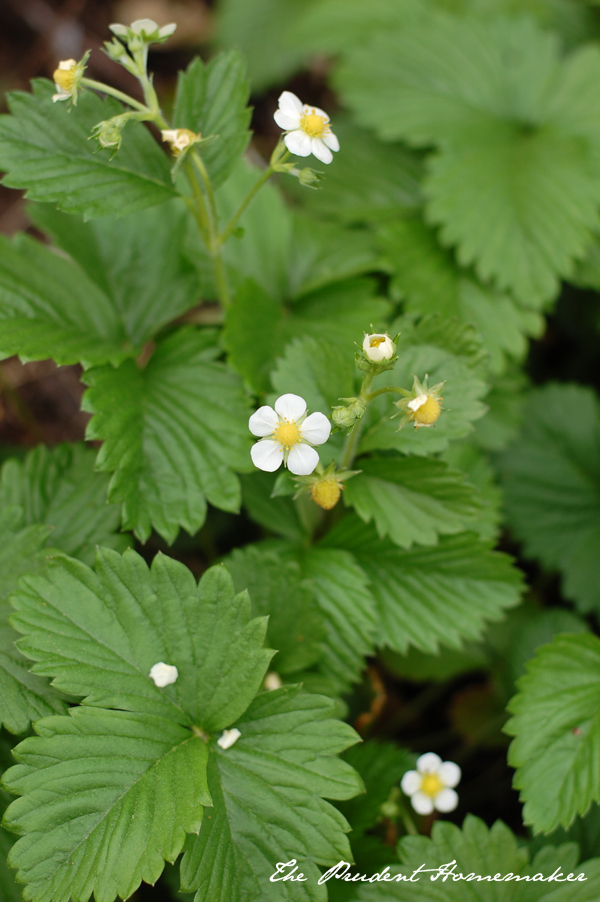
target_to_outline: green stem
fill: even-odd
[[[378,389],[372,392],[365,396],[363,396],[365,401],[369,402],[378,396],[387,393],[391,392],[397,394],[407,397],[411,394],[407,390],[400,387],[394,386],[387,386]]]
[[[402,799],[398,801],[398,805],[401,818],[407,833],[411,835],[420,835],[411,816],[406,806],[405,802]]]
[[[126,94],[110,86],[100,82],[85,77],[80,80],[82,85],[114,97],[119,100],[138,110],[152,114],[154,112],[147,106],[143,104]]]
[[[226,269],[222,255],[222,248],[218,233],[218,213],[213,188],[203,160],[197,152],[192,151],[191,158],[195,168],[193,172],[196,185],[204,203],[204,194],[208,200],[209,209],[204,205],[207,222],[207,240],[205,240],[213,265],[213,271],[219,299],[224,308],[230,307],[231,299]],[[200,174],[204,191],[203,194],[197,180],[196,171]]]
[[[340,466],[341,469],[350,469],[355,457],[362,424],[362,419],[357,421],[346,439]],[[363,380],[359,396],[360,398],[368,403],[370,399],[369,391],[374,377],[372,374],[367,373],[363,376]]]
[[[276,169],[270,164],[264,171],[253,186],[234,214],[224,230],[220,236],[219,240],[221,244],[225,243],[235,229],[241,217],[262,186],[267,182]]]

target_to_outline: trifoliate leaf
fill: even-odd
[[[125,336],[134,349],[139,348],[165,325],[176,319],[196,304],[199,296],[196,276],[191,262],[185,257],[182,249],[189,214],[181,201],[173,201],[156,208],[121,218],[107,217],[88,223],[54,209],[48,203],[28,206],[28,213],[41,230],[50,234],[59,247],[68,253],[95,284],[110,300]]]
[[[563,591],[567,597],[573,599],[582,611],[600,610],[600,594],[598,558],[600,553],[600,405],[591,389],[570,385],[554,385],[532,392],[524,412],[524,425],[518,440],[504,452],[500,462],[508,520],[517,537],[523,542],[526,554],[540,559],[547,568],[560,570],[564,579]]]
[[[336,115],[333,127],[342,148],[351,147],[352,153],[341,153],[336,156],[335,165],[328,167],[323,191],[309,191],[289,179],[287,190],[293,190],[294,197],[317,219],[329,219],[348,224],[369,221],[383,221],[397,218],[399,211],[412,210],[422,205],[424,200],[420,183],[423,176],[423,165],[419,155],[402,144],[388,144],[377,140],[372,133],[358,127],[350,120]],[[341,0],[345,5],[349,0]]]
[[[91,281],[77,265],[55,254],[38,242],[22,235],[14,240],[0,239],[0,357],[18,354],[24,361],[52,357],[58,364],[119,362],[131,352],[119,312],[105,293]]]
[[[364,332],[364,324],[384,322],[388,309],[387,303],[374,295],[375,286],[370,279],[349,279],[328,285],[303,296],[288,305],[275,300],[253,281],[248,280],[241,284],[227,313],[223,341],[234,367],[256,391],[266,391],[269,386],[269,374],[285,345],[295,338],[310,336],[316,338],[335,334],[337,345],[347,347],[350,359],[354,341]]]
[[[395,544],[408,548],[415,543],[423,545],[436,544],[438,535],[457,533],[465,528],[465,522],[474,518],[480,509],[473,487],[466,483],[461,473],[450,469],[441,461],[417,458],[376,457],[369,459],[361,459],[358,464],[362,472],[347,483],[344,498],[366,522],[374,521],[380,536],[389,536]]]
[[[27,731],[31,721],[50,714],[64,711],[64,705],[45,680],[31,673],[29,663],[14,645],[19,636],[7,621],[12,610],[6,600],[8,595],[16,588],[18,579],[23,573],[31,573],[44,567],[47,558],[43,548],[51,532],[51,528],[41,525],[23,525],[23,513],[21,508],[3,503],[0,515],[0,571],[2,578],[0,593],[0,721],[10,733],[21,734]]]
[[[482,338],[484,348],[490,355],[490,365],[493,373],[504,371],[506,357],[521,359],[527,351],[527,336],[539,337],[544,325],[543,317],[537,312],[517,305],[510,297],[480,283],[477,278],[457,266],[451,254],[439,246],[434,232],[420,220],[410,219],[388,226],[381,234],[383,249],[394,273],[392,288],[397,295],[406,299],[406,309],[408,313],[427,314],[436,313],[448,319],[455,317],[463,322],[474,325]]]
[[[567,843],[559,847],[544,847],[530,863],[528,851],[518,846],[517,838],[503,822],[497,821],[490,829],[478,818],[468,814],[461,829],[446,821],[439,821],[433,825],[431,839],[423,836],[408,836],[401,839],[398,848],[401,865],[390,869],[394,876],[404,875],[405,880],[361,885],[357,897],[360,902],[401,902],[467,902],[567,902],[572,899],[578,902],[591,902],[600,888],[600,859],[594,859],[577,867],[578,849],[574,843]],[[423,868],[411,882],[408,878],[419,868]],[[451,872],[454,876],[439,876],[439,868],[442,874]],[[585,878],[583,883],[576,879],[580,873]],[[567,883],[568,874],[574,875]],[[547,881],[554,874],[555,880]],[[559,876],[563,882],[555,882]]]
[[[246,592],[234,597],[231,579],[223,566],[208,570],[198,587],[192,574],[180,563],[159,554],[150,570],[140,556],[129,550],[122,556],[102,548],[97,557],[97,574],[79,562],[57,556],[43,577],[25,577],[13,599],[15,626],[25,635],[19,644],[36,663],[34,671],[54,676],[55,685],[84,697],[84,706],[70,710],[70,716],[44,719],[35,726],[39,736],[25,740],[14,753],[21,764],[4,775],[5,787],[22,798],[11,805],[5,818],[8,827],[25,836],[12,848],[11,859],[34,902],[84,902],[93,890],[98,902],[111,902],[117,894],[126,899],[143,880],[154,884],[167,860],[173,861],[182,849],[186,833],[199,831],[205,805],[211,805],[206,773],[207,759],[217,753],[219,732],[237,721],[256,695],[273,652],[262,647],[266,626],[265,618],[250,620],[250,603]],[[157,661],[177,667],[176,682],[161,690],[149,676]],[[54,789],[49,803],[47,792],[49,782]]]
[[[244,152],[250,136],[248,129],[251,111],[247,106],[249,91],[244,62],[236,51],[229,51],[218,56],[206,64],[199,58],[195,58],[184,72],[180,73],[173,117],[174,127],[187,128],[206,137],[217,135],[219,140],[205,149],[199,148],[213,186],[217,187],[228,178],[236,162]]]
[[[349,53],[334,81],[346,104],[354,110],[361,124],[375,128],[384,140],[406,139],[418,146],[437,145],[425,185],[428,220],[442,226],[442,242],[457,246],[461,264],[474,263],[482,280],[494,279],[501,290],[510,289],[526,304],[555,295],[561,277],[570,275],[575,259],[581,257],[598,222],[599,186],[597,96],[592,87],[600,75],[600,52],[587,46],[578,50],[564,62],[559,56],[558,41],[528,19],[477,20],[438,13],[423,17],[422,21],[377,33],[366,45]]]
[[[459,648],[462,640],[479,638],[486,621],[500,619],[504,610],[519,604],[522,573],[511,566],[511,560],[507,555],[493,551],[473,533],[463,533],[453,536],[441,536],[438,545],[431,547],[416,546],[408,551],[401,550],[388,539],[380,539],[373,525],[365,526],[357,517],[347,517],[332,530],[321,543],[327,547],[343,548],[352,552],[363,571],[367,574],[379,617],[379,642],[403,653],[410,643],[423,651],[435,652],[440,644]]]
[[[483,540],[491,540],[496,539],[500,530],[502,519],[502,506],[503,496],[500,488],[497,483],[497,476],[487,457],[473,441],[453,442],[443,456],[444,461],[452,467],[465,473],[470,483],[477,488],[477,500],[481,506],[476,519],[469,523],[469,529],[475,530]]]
[[[559,827],[548,837],[541,834],[531,839],[529,844],[530,848],[539,848],[544,844],[560,845],[565,842],[576,842],[581,851],[581,857],[583,861],[600,855],[600,806],[594,803],[583,818],[576,817],[568,831]]]
[[[310,667],[322,657],[322,640],[324,632],[323,618],[315,599],[311,584],[302,578],[298,564],[294,562],[282,562],[276,554],[255,546],[249,546],[243,549],[236,549],[224,562],[232,577],[237,591],[248,590],[252,604],[253,614],[268,616],[267,643],[278,651],[272,666],[277,673],[283,676]]]
[[[122,551],[131,544],[128,536],[118,534],[120,516],[119,507],[105,503],[109,478],[94,471],[95,452],[81,445],[63,444],[50,449],[40,445],[28,454],[23,462],[11,459],[4,463],[0,472],[0,506],[19,505],[23,509],[25,525],[46,524],[50,527],[49,540],[52,546],[89,564],[93,564],[96,544]]]
[[[116,369],[110,366],[92,369],[85,376],[89,389],[84,398],[85,409],[95,414],[88,427],[87,438],[105,440],[96,462],[99,470],[115,473],[110,483],[109,500],[122,503],[123,524],[145,542],[153,526],[169,542],[174,541],[180,525],[193,535],[205,520],[207,501],[224,510],[238,511],[241,500],[239,483],[231,468],[250,469],[250,464],[246,401],[240,379],[213,358],[218,354],[212,335],[192,328],[182,328],[161,341],[144,369],[129,360]]]
[[[86,90],[81,93],[76,108],[69,112],[64,104],[51,102],[55,87],[48,80],[33,80],[33,93],[15,92],[8,97],[11,114],[0,118],[0,168],[6,172],[4,184],[10,187],[27,189],[27,198],[56,204],[65,211],[83,214],[87,218],[113,214],[122,215],[163,203],[175,196],[167,158],[145,127],[139,123],[129,123],[124,133],[122,147],[112,161],[108,151],[98,151],[88,139],[95,124],[124,112],[121,104],[109,98],[103,101],[92,91]]]
[[[198,889],[197,899],[231,902],[260,898],[273,902],[324,902],[327,893],[317,882],[321,874],[316,865],[331,865],[351,854],[345,834],[350,828],[344,817],[333,806],[319,798],[346,799],[363,790],[362,781],[349,765],[333,756],[356,742],[356,733],[346,724],[330,719],[334,704],[324,697],[298,693],[298,686],[284,688],[258,696],[237,724],[242,736],[231,749],[209,757],[209,788],[215,805],[209,816],[204,817],[199,835],[188,839],[181,869],[183,891]],[[286,862],[296,857],[307,883],[270,882],[269,877],[275,872],[277,862]]]
[[[451,440],[463,437],[473,430],[473,423],[485,414],[485,407],[481,400],[489,389],[480,374],[481,344],[473,328],[457,321],[430,317],[416,324],[406,316],[396,321],[389,330],[391,334],[401,331],[397,351],[399,359],[395,367],[377,378],[377,387],[392,385],[411,390],[415,374],[421,381],[428,373],[430,386],[444,381],[442,412],[434,427],[416,429],[408,423],[399,431],[399,419],[391,417],[399,412],[393,402],[399,396],[387,393],[371,402],[364,417],[359,449],[359,453],[374,450],[397,450],[403,453],[423,456],[446,450]]]
[[[295,28],[295,40],[309,52],[316,53],[335,54],[363,44],[374,34],[393,29],[415,19],[422,19],[427,13],[431,14],[430,4],[421,0],[372,0],[368,6],[359,0],[323,0],[308,7]]]
[[[537,832],[549,832],[559,824],[567,828],[577,814],[584,814],[592,801],[600,801],[600,777],[596,763],[600,750],[600,640],[592,634],[556,636],[549,645],[542,647],[528,666],[528,673],[518,682],[519,692],[510,702],[509,710],[514,716],[505,727],[506,732],[515,737],[509,752],[509,763],[517,768],[514,783],[525,803],[524,820]],[[548,792],[548,785],[553,786],[553,792]]]

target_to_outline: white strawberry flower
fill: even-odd
[[[284,138],[284,142],[289,151],[297,156],[306,157],[312,153],[317,159],[326,164],[331,163],[333,156],[331,151],[339,151],[340,147],[337,137],[330,131],[329,118],[325,112],[318,108],[303,104],[296,95],[288,91],[284,91],[279,98],[279,108],[274,114],[274,118],[278,126],[287,132]]]
[[[445,813],[453,811],[458,806],[458,795],[453,788],[461,781],[461,768],[453,762],[448,761],[444,762],[436,753],[430,752],[419,757],[416,763],[417,770],[410,770],[405,773],[400,784],[403,792],[410,797],[412,806],[417,813],[423,815],[429,815],[435,810]]]
[[[149,675],[157,687],[162,688],[175,682],[178,678],[178,671],[175,666],[166,664],[163,662],[159,662],[151,668]]]
[[[369,359],[375,362],[391,359],[395,353],[395,344],[387,333],[380,334],[375,332],[374,334],[365,334],[363,342],[363,350]]]
[[[319,462],[319,455],[313,446],[325,443],[329,437],[331,430],[331,423],[323,413],[316,412],[307,417],[307,405],[304,399],[294,394],[289,393],[277,398],[274,409],[269,406],[263,406],[249,418],[250,432],[262,439],[251,448],[252,461],[257,468],[267,472],[275,472],[283,462],[294,475],[302,476],[311,475]]]

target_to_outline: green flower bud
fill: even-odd
[[[332,413],[332,421],[339,429],[350,429],[363,417],[366,407],[366,402],[359,398],[343,398],[344,405],[339,405],[334,407]]]

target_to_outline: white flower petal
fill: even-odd
[[[298,119],[286,115],[280,109],[274,112],[274,120],[279,127],[285,130],[293,130],[298,129]]]
[[[301,476],[310,475],[315,469],[319,461],[319,456],[316,450],[308,445],[300,443],[292,447],[289,453],[287,465],[291,473]]]
[[[407,407],[416,412],[418,409],[426,403],[428,399],[428,395],[423,393],[412,400],[408,402]]]
[[[119,36],[127,36],[128,32],[128,28],[124,25],[119,23],[113,23],[108,26],[111,31],[115,34]]]
[[[330,132],[322,136],[322,141],[332,150],[336,152],[340,150],[340,146],[339,141],[335,134]]]
[[[286,419],[290,422],[295,422],[301,418],[306,412],[307,406],[305,400],[299,396],[291,393],[288,393],[279,397],[275,403],[275,410],[281,419]]]
[[[414,770],[409,770],[403,775],[400,785],[401,789],[407,796],[411,796],[420,790],[422,782],[422,775]]]
[[[281,678],[278,673],[274,672],[270,672],[265,675],[263,686],[268,691],[273,691],[278,689],[282,687],[283,683]]]
[[[321,138],[311,138],[311,152],[316,158],[325,164],[331,163],[333,159],[333,155],[330,150],[323,142]]]
[[[159,662],[151,668],[149,675],[157,687],[162,688],[175,682],[178,677],[178,671],[176,667],[163,662]]]
[[[147,18],[143,19],[137,20],[130,24],[131,29],[135,34],[139,35],[143,33],[151,34],[158,30],[158,26],[155,21]]]
[[[293,93],[285,90],[280,96],[278,100],[279,108],[283,114],[292,118],[298,123],[303,111],[303,105],[299,98]]]
[[[249,428],[253,435],[263,437],[272,434],[277,428],[279,424],[279,419],[271,406],[262,406],[249,418]]]
[[[446,787],[453,788],[460,782],[461,776],[461,770],[459,766],[453,762],[447,761],[441,764],[438,771],[438,775]]]
[[[229,730],[224,730],[221,736],[217,741],[217,743],[221,748],[225,750],[231,747],[241,736],[241,732],[236,728]]]
[[[331,432],[331,423],[325,415],[319,412],[316,412],[311,414],[305,419],[300,428],[300,433],[302,440],[305,440],[314,445],[321,445],[327,441]]]
[[[300,129],[298,129],[285,135],[284,142],[290,152],[298,156],[305,157],[310,155],[311,151],[311,140],[310,136]]]
[[[329,116],[321,109],[317,107],[308,104],[304,104],[302,110],[302,114],[315,114],[323,118],[327,124],[329,121]]]
[[[177,23],[169,23],[159,29],[159,36],[162,37],[170,36],[176,31],[177,27]]]
[[[455,810],[458,804],[458,796],[454,789],[450,788],[445,788],[435,796],[433,802],[436,809],[442,813],[446,813]]]
[[[253,462],[256,467],[266,472],[273,472],[277,470],[283,461],[283,450],[280,443],[267,439],[253,445],[251,449],[251,457]]]
[[[433,800],[423,792],[419,791],[411,796],[411,805],[416,812],[421,815],[428,815],[432,813],[434,809]]]
[[[430,752],[422,755],[418,758],[416,764],[417,770],[421,773],[437,773],[439,768],[442,763],[442,759],[436,753]]]

